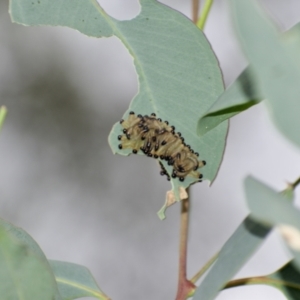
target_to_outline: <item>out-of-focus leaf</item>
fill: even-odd
[[[225,288],[230,288],[235,287],[238,285],[268,285],[278,289],[285,295],[288,300],[300,300],[300,274],[298,270],[294,266],[292,262],[289,262],[281,268],[275,272],[269,275],[257,277],[244,278],[231,281]]]
[[[277,288],[285,295],[288,300],[299,300],[300,298],[300,275],[299,270],[295,268],[291,261],[289,263],[284,266],[280,269],[272,274],[267,276],[268,279],[271,281],[266,283]]]
[[[46,300],[61,299],[57,297],[57,288],[52,271],[44,261],[24,243],[20,243],[13,235],[2,226],[1,225],[0,232],[0,298],[4,300],[31,300],[33,299]]]
[[[193,300],[213,300],[221,289],[225,286],[227,282],[233,278],[233,277],[245,263],[258,248],[267,236],[270,231],[270,228],[262,225],[252,219],[249,215],[240,225],[234,233],[222,248],[216,261],[196,290]]]
[[[269,187],[249,175],[245,180],[245,189],[247,202],[252,215],[261,222],[265,223],[271,226],[281,224],[288,224],[294,226],[300,230],[300,213],[291,202],[286,199],[283,195],[275,191]]]
[[[282,36],[265,16],[257,5],[256,1],[249,1],[231,0],[236,27],[242,46],[257,80],[266,99],[272,117],[276,125],[284,135],[299,146],[300,144],[300,136],[299,132],[300,124],[300,120],[299,116],[300,110],[300,103],[299,99],[300,91],[300,54],[299,41],[300,37],[299,30],[293,30],[285,37]],[[289,40],[294,39],[294,41]]]
[[[284,239],[294,252],[295,260],[296,265],[300,268],[300,213],[291,202],[282,194],[277,192],[250,176],[245,179],[245,188],[247,203],[254,218],[270,226],[277,225],[280,232]]]
[[[57,261],[50,260],[49,262],[52,269],[54,273],[60,294],[63,300],[77,299],[83,297],[92,297],[97,298],[103,300],[109,300],[109,298],[100,290],[91,273],[86,267],[72,263]]]
[[[221,162],[225,146],[228,124],[225,122],[200,139],[196,132],[198,119],[215,101],[224,90],[221,72],[216,58],[209,44],[204,35],[191,21],[181,14],[153,0],[140,0],[141,12],[136,18],[128,21],[119,21],[107,15],[95,0],[69,0],[65,1],[57,0],[11,0],[10,9],[13,21],[28,25],[57,25],[68,26],[95,37],[115,35],[121,40],[133,58],[139,80],[139,91],[122,119],[126,119],[130,110],[142,115],[154,113],[160,118],[175,126],[177,131],[181,132],[185,140],[208,164],[203,168],[203,178],[211,181],[215,178]],[[123,155],[129,155],[131,151],[119,149],[117,136],[121,133],[122,128],[120,124],[116,122],[109,136],[109,142],[113,152]],[[180,187],[185,188],[199,179],[187,177],[184,182],[172,178],[171,181],[176,201],[180,200]],[[166,170],[171,174],[172,167],[163,161]],[[164,216],[163,209],[160,217]]]
[[[226,120],[260,102],[263,98],[256,81],[253,73],[250,67],[247,67],[233,83],[224,91],[213,105],[209,109],[200,119],[198,123],[198,134],[202,136]]]
[[[21,243],[23,243],[28,247],[42,260],[46,263],[48,262],[48,261],[45,255],[39,246],[31,236],[21,228],[17,227],[10,223],[2,219],[0,219],[0,224],[1,228],[3,228],[12,235]]]

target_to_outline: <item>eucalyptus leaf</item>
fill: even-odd
[[[215,178],[221,162],[225,146],[228,124],[225,122],[201,138],[196,135],[197,123],[200,116],[204,114],[224,90],[221,72],[216,58],[205,36],[191,21],[181,14],[154,0],[140,0],[141,12],[136,18],[128,21],[119,21],[107,15],[101,7],[94,0],[70,0],[66,1],[56,0],[10,0],[10,10],[13,21],[27,25],[39,25],[68,26],[94,37],[115,35],[121,40],[133,58],[139,81],[139,91],[122,118],[126,119],[130,110],[142,115],[156,113],[157,117],[169,121],[170,125],[174,125],[194,151],[199,152],[201,158],[208,163],[202,170],[203,178],[211,181]],[[131,151],[118,149],[119,142],[117,138],[121,132],[122,128],[118,121],[114,126],[109,137],[109,143],[113,152],[123,155],[129,155]],[[180,187],[185,188],[199,179],[188,176],[184,182],[172,178],[171,182],[176,201],[180,200]],[[171,167],[163,160],[166,169],[171,175]],[[159,216],[164,217],[164,208]]]
[[[61,299],[57,297],[57,289],[53,274],[46,263],[33,251],[25,244],[16,239],[14,235],[1,226],[0,229],[0,290],[1,300],[31,300],[33,299],[46,300]]]
[[[47,268],[49,273],[53,275],[51,277],[52,282],[55,286],[55,300],[60,300],[61,298],[58,291],[55,281],[54,275],[51,268],[45,255],[39,246],[36,242],[27,232],[20,228],[15,226],[12,224],[0,218],[0,226],[1,230],[3,230],[13,237],[19,243],[25,246],[43,263],[45,268]]]
[[[193,300],[214,300],[221,289],[225,287],[226,283],[232,279],[233,277],[251,256],[259,247],[270,232],[270,227],[262,225],[262,224],[252,219],[249,215],[239,226],[222,248],[216,261],[196,290]]]
[[[27,232],[20,228],[15,226],[12,224],[2,219],[0,219],[0,227],[4,229],[21,243],[25,244],[32,251],[42,260],[46,263],[48,263],[48,261],[45,255],[39,246],[35,241]]]
[[[79,265],[71,263],[51,260],[49,260],[50,265],[55,275],[56,280],[60,294],[63,300],[68,300],[75,299],[83,297],[91,297],[103,300],[110,300],[99,288],[91,273],[86,267]]]
[[[281,193],[279,193],[257,180],[250,176],[245,179],[245,189],[247,202],[252,215],[258,220],[270,226],[277,225],[280,232],[284,239],[290,247],[295,259],[295,263],[300,270],[300,212],[295,207],[292,202]]]
[[[267,285],[275,288],[282,292],[286,299],[291,300],[300,300],[300,274],[298,269],[294,267],[293,263],[289,262],[274,273],[264,276],[244,278],[235,280],[236,282],[243,283],[243,285]],[[234,281],[230,284],[225,287],[227,288],[235,287]]]
[[[267,278],[270,279],[269,284],[267,280],[267,284],[268,284],[277,288],[285,295],[288,300],[299,300],[300,298],[300,273],[298,269],[297,270],[291,261],[284,266],[280,269],[272,274],[268,275]]]
[[[282,194],[274,190],[253,177],[249,176],[245,180],[245,190],[247,203],[253,217],[262,222],[271,226],[281,224],[288,224],[297,228],[300,230],[300,213],[295,207],[292,202],[288,199]]]
[[[250,67],[247,67],[240,75],[220,96],[216,101],[209,109],[200,119],[198,123],[198,127],[197,132],[201,137],[221,123],[238,114],[259,103],[263,98],[262,94],[255,79],[254,75]]]
[[[300,144],[300,133],[299,135],[300,121],[299,115],[300,109],[300,103],[299,99],[300,91],[300,64],[299,59],[300,53],[299,30],[295,30],[290,32],[289,36],[283,37],[277,29],[265,16],[255,1],[249,1],[231,0],[232,8],[238,35],[244,51],[250,63],[257,80],[259,83],[263,94],[267,100],[267,104],[272,118],[277,126],[284,135],[299,146]],[[289,41],[294,38],[294,41]]]

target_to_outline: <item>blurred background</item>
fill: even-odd
[[[156,163],[141,156],[128,157],[114,156],[109,147],[107,138],[112,125],[120,119],[137,91],[137,78],[130,55],[117,38],[101,39],[89,38],[69,28],[25,27],[11,23],[8,12],[8,0],[0,0],[0,103],[8,107],[9,112],[0,136],[0,205],[1,217],[26,230],[39,244],[48,258],[67,261],[87,266],[94,275],[101,288],[113,299],[174,299],[177,285],[179,214],[181,205],[176,204],[167,210],[167,220],[160,221],[156,213],[163,204],[166,191],[170,189],[169,183],[160,176]],[[248,213],[243,190],[243,180],[249,173],[278,190],[285,188],[287,181],[293,181],[299,177],[299,150],[278,133],[269,119],[265,106],[261,104],[232,119],[224,159],[217,178],[211,187],[206,183],[196,185],[191,188],[192,202],[188,273],[191,278],[211,256],[216,253]],[[247,64],[234,34],[227,0],[215,0],[204,31],[220,63],[226,86],[232,82]],[[287,261],[289,256],[274,232],[263,246],[239,273],[237,277],[260,275],[274,271]],[[286,30],[300,21],[300,2],[296,0],[265,0],[260,2],[281,30]],[[217,300],[242,299],[285,299],[278,291],[272,288],[251,286],[223,291]],[[130,19],[139,13],[138,0],[102,0],[98,1],[108,13],[119,19]],[[191,1],[181,0],[165,0],[161,2],[191,17]]]

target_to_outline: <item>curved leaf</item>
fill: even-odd
[[[223,155],[228,126],[226,122],[202,138],[198,137],[196,131],[198,119],[215,101],[223,91],[222,77],[217,60],[208,42],[202,32],[189,20],[181,14],[165,6],[154,0],[141,0],[141,12],[134,20],[124,21],[118,21],[108,16],[94,0],[70,0],[66,1],[56,0],[11,0],[10,8],[13,21],[28,25],[56,25],[69,26],[86,34],[97,37],[115,35],[121,40],[133,57],[139,80],[139,92],[133,100],[123,118],[127,118],[128,112],[132,110],[139,114],[150,114],[154,111],[157,116],[175,126],[177,131],[181,132],[187,143],[207,161],[207,165],[203,169],[204,179],[212,181],[215,177],[219,168]],[[115,123],[109,137],[109,142],[114,153],[128,156],[130,151],[119,150],[117,137],[121,131],[120,123]],[[186,188],[198,179],[189,177],[182,184],[176,179],[172,179],[173,190],[176,200],[180,201],[180,187]],[[166,168],[169,173],[171,168],[163,161]],[[164,216],[164,208],[160,216]]]
[[[231,85],[221,95],[217,100],[209,109],[199,121],[197,131],[200,136],[202,136],[226,120],[247,109],[254,105],[259,103],[263,98],[261,93],[259,89],[253,73],[250,67],[247,67]]]
[[[299,136],[300,120],[299,116],[300,108],[300,103],[299,99],[300,91],[300,75],[299,50],[300,40],[299,30],[294,30],[288,35],[297,41],[293,43],[288,42],[289,37],[282,37],[274,26],[267,19],[254,1],[247,1],[231,0],[237,30],[242,46],[264,95],[266,97],[268,106],[275,123],[284,135],[299,146],[300,144],[300,134]]]
[[[271,274],[265,276],[244,278],[231,281],[225,288],[230,288],[238,286],[253,285],[268,285],[278,289],[280,291],[281,291],[288,300],[300,300],[300,285],[299,283],[300,279],[300,275],[299,271],[295,268],[291,262],[289,262],[281,268],[275,272]]]
[[[216,261],[196,290],[193,300],[214,300],[218,293],[226,284],[234,276],[250,257],[259,247],[270,232],[270,228],[255,221],[249,215],[240,225],[222,248]]]
[[[28,251],[31,251],[36,257],[36,258],[40,260],[51,275],[51,281],[55,288],[55,298],[56,300],[60,300],[61,299],[56,285],[54,275],[51,268],[45,255],[39,246],[31,236],[26,232],[22,229],[15,226],[10,223],[5,221],[2,219],[0,219],[0,229],[6,232],[20,244],[29,249]],[[35,275],[38,276],[38,274]]]
[[[250,176],[245,179],[245,189],[247,202],[253,217],[270,226],[279,225],[278,229],[287,243],[291,248],[295,258],[296,265],[300,268],[300,212],[294,207],[293,203],[282,194],[277,192]]]
[[[100,290],[91,273],[86,267],[79,265],[71,263],[51,260],[49,260],[50,265],[54,273],[60,294],[63,300],[68,300],[75,299],[83,297],[92,297],[97,298],[103,300],[109,300],[109,298]]]
[[[51,270],[49,270],[48,265],[25,244],[18,241],[11,233],[7,231],[1,225],[0,234],[0,291],[1,299],[6,300],[31,300],[33,299],[48,300],[58,299],[56,285]]]
[[[268,275],[267,278],[270,279],[270,283],[268,283],[268,284],[277,288],[285,295],[288,300],[299,300],[300,298],[300,274],[299,270],[295,268],[293,264],[290,262],[284,266],[280,269],[272,274]]]

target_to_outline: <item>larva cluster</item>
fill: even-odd
[[[140,150],[147,156],[157,159],[166,160],[169,165],[173,165],[172,178],[178,177],[180,181],[184,181],[186,176],[191,176],[200,180],[204,176],[196,170],[206,164],[206,162],[198,159],[199,154],[193,151],[189,145],[185,144],[184,139],[179,132],[175,133],[175,127],[169,125],[168,121],[163,121],[153,113],[150,116],[146,115],[137,115],[133,112],[130,112],[128,119],[119,121],[123,128],[123,135],[118,135],[118,140],[122,142],[119,145],[119,149],[132,149],[132,153],[136,154]],[[167,175],[169,181],[170,177],[161,162],[161,175]]]

